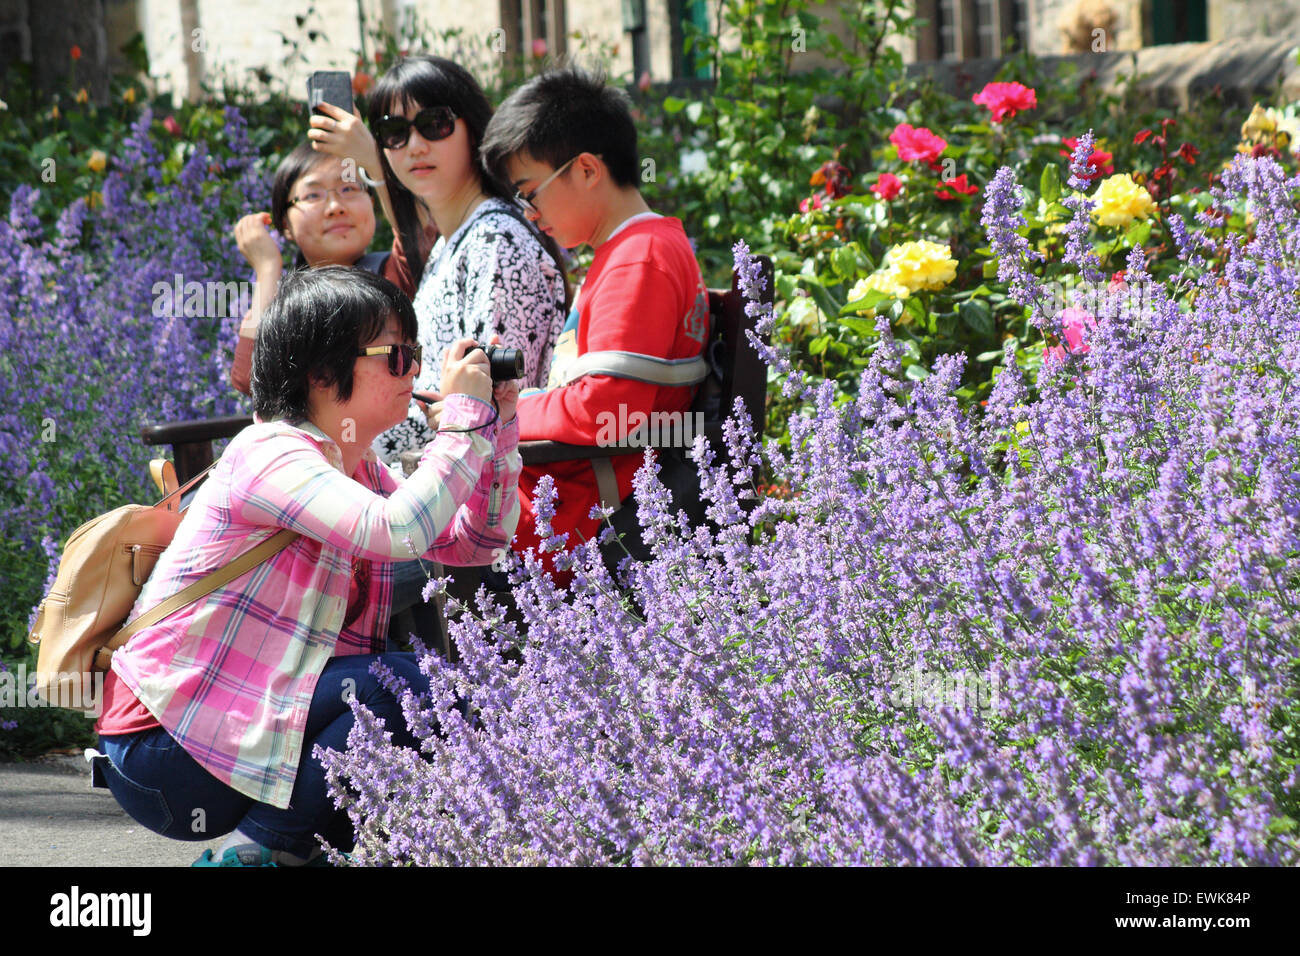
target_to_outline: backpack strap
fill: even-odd
[[[533,224],[529,222],[523,214],[511,204],[503,204],[502,206],[490,208],[480,215],[484,217],[496,214],[503,214],[519,222],[533,235],[540,240],[541,235]],[[469,233],[469,229],[461,229],[454,244],[448,249],[446,254],[449,261]]]
[[[221,587],[282,551],[300,535],[290,529],[282,529],[224,567],[207,575],[166,599],[122,628],[96,654],[96,666],[102,665],[105,669],[113,651],[125,644],[134,633],[161,620],[172,613]]]
[[[370,252],[365,255],[354,264],[355,268],[362,269],[377,274],[382,274],[383,269],[391,254],[391,251],[385,250],[383,251]]]
[[[570,361],[564,371],[564,386],[587,375],[604,375],[664,386],[688,386],[698,384],[710,375],[710,365],[703,355],[688,359],[671,360],[645,354],[614,350],[604,350],[584,353]]]

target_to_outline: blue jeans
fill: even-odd
[[[314,745],[343,752],[354,718],[345,698],[345,687],[382,720],[393,736],[393,743],[419,749],[407,727],[398,700],[369,673],[370,664],[379,659],[418,694],[428,692],[428,678],[420,674],[414,653],[390,653],[381,655],[355,655],[332,658],[325,667],[312,698],[305,730],[304,749],[288,808],[280,809],[254,800],[219,781],[192,758],[163,727],[126,735],[100,736],[100,749],[109,759],[96,761],[109,789],[127,814],[147,829],[174,839],[202,842],[238,829],[263,846],[305,857],[316,847],[318,833],[339,850],[351,849],[354,833],[345,812],[336,809],[327,791],[323,766],[311,755]]]
[[[446,650],[436,605],[433,600],[424,603],[422,592],[429,579],[428,575],[432,570],[432,562],[411,560],[394,563],[394,588],[386,650],[397,651],[408,645],[412,632],[428,649]]]

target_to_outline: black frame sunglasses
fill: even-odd
[[[402,116],[386,115],[375,124],[373,131],[375,137],[382,147],[392,150],[397,150],[405,147],[409,141],[410,131],[412,127],[418,130],[421,136],[428,141],[438,141],[446,138],[453,133],[458,116],[449,106],[436,106],[420,109],[411,120]]]
[[[375,346],[358,350],[358,356],[386,355],[389,374],[397,377],[405,376],[416,364],[422,364],[423,345],[394,344],[385,346]]]

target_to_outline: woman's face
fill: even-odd
[[[371,196],[361,183],[344,181],[342,160],[326,156],[295,181],[289,192],[290,205],[285,217],[286,236],[297,244],[310,267],[334,264],[350,266],[365,253],[374,237],[375,218]]]
[[[415,362],[401,377],[391,374],[388,354],[357,356],[353,370],[353,388],[344,415],[355,420],[357,439],[368,443],[377,435],[405,419],[410,405],[414,381],[422,366]],[[402,336],[398,318],[390,315],[382,333],[370,341],[359,344],[359,349],[400,344],[412,344]]]
[[[473,162],[468,128],[464,119],[457,117],[452,134],[441,140],[428,140],[412,125],[407,142],[402,148],[384,150],[387,159],[399,181],[416,196],[434,207],[457,196],[469,185],[478,181],[478,175]],[[409,100],[388,115],[413,118],[422,108]]]

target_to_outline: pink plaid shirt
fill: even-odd
[[[391,606],[393,562],[421,555],[453,565],[486,564],[511,541],[519,513],[517,424],[491,425],[472,433],[443,433],[426,447],[418,469],[400,485],[369,451],[351,479],[344,474],[338,446],[310,423],[277,421],[252,425],[235,437],[196,496],[136,603],[132,618],[286,527],[303,535],[279,554],[227,585],[136,634],[112,657],[112,670],[191,756],[221,781],[260,802],[287,808],[302,755],[304,727],[317,680],[331,656],[381,651]],[[490,420],[492,407],[468,396],[451,395],[440,420],[444,427],[471,428]],[[372,560],[370,601],[355,621],[343,627],[354,558]]]

